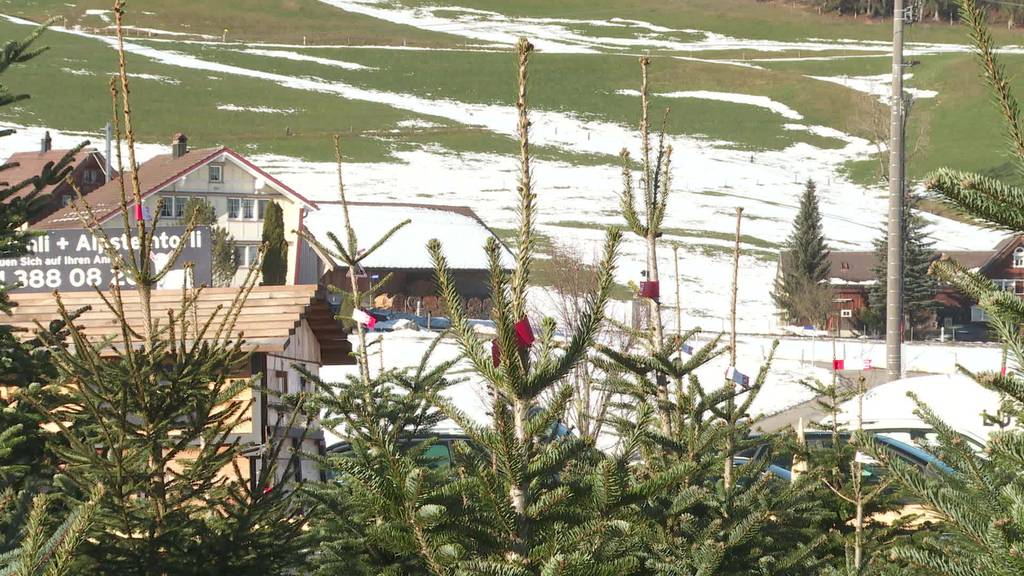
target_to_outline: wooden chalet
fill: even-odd
[[[838,312],[830,329],[839,328],[842,333],[856,333],[861,331],[860,312],[869,305],[870,289],[877,281],[876,272],[879,266],[875,253],[870,251],[850,252],[834,252],[830,254],[831,268],[830,283],[833,288]],[[1006,238],[991,250],[973,251],[936,251],[935,258],[947,257],[989,279],[1002,289],[1024,297],[1024,235],[1015,235]],[[950,285],[940,285],[936,298],[937,305],[932,320],[924,326],[915,327],[931,333],[943,333],[947,338],[984,339],[987,334],[987,318],[976,302]]]
[[[336,321],[327,303],[316,296],[316,286],[260,286],[253,289],[239,313],[230,338],[243,341],[243,348],[252,352],[249,363],[236,375],[241,378],[259,374],[258,389],[242,391],[241,401],[251,401],[247,421],[237,426],[231,439],[253,448],[239,467],[250,479],[253,471],[259,470],[260,447],[276,437],[290,443],[295,452],[322,453],[325,447],[323,433],[316,421],[300,422],[293,429],[279,423],[288,421],[277,416],[276,401],[279,394],[310,390],[312,385],[295,366],[301,366],[315,375],[324,364],[352,364],[351,347],[341,323]],[[110,341],[106,349],[110,355],[117,354],[120,323],[95,292],[61,293],[65,306],[70,310],[91,306],[75,322],[89,339],[98,343]],[[4,323],[32,332],[37,322],[43,326],[59,317],[54,297],[48,293],[14,293],[12,297],[14,308]],[[232,288],[207,288],[201,292],[196,305],[197,316],[201,319],[217,314],[221,318],[239,291]],[[167,321],[168,311],[177,312],[181,310],[182,294],[181,290],[159,290],[153,292],[152,305],[153,318]],[[318,481],[324,479],[315,463],[304,458],[294,476],[299,481]],[[124,291],[122,295],[130,322],[141,322],[137,291]],[[292,451],[284,449],[281,458],[290,458]]]
[[[404,203],[348,202],[350,221],[362,248],[370,246],[384,234],[403,222],[409,222],[362,262],[362,269],[355,272],[365,286],[390,276],[374,305],[379,308],[423,314],[446,315],[445,304],[438,299],[432,260],[426,247],[429,240],[436,239],[441,243],[459,293],[466,302],[469,314],[474,317],[486,317],[490,309],[490,282],[489,267],[484,247],[489,238],[497,239],[501,246],[502,266],[507,269],[511,268],[513,256],[491,228],[469,207]],[[348,267],[303,240],[299,247],[298,284],[329,285],[347,289],[350,285]],[[303,229],[331,250],[330,232],[344,241],[342,206],[338,203],[320,201],[317,209],[307,214],[302,224]]]

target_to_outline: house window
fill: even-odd
[[[842,263],[841,261],[841,270],[846,271],[850,270],[850,266],[848,262],[843,261]]]
[[[160,214],[161,218],[169,218],[178,219],[183,218],[185,207],[189,200],[189,197],[171,196],[163,196]]]
[[[208,166],[209,170],[209,182],[214,183],[223,183],[223,165],[219,164],[212,164]]]
[[[66,194],[61,197],[61,203],[63,207],[67,207],[68,206],[73,202],[74,196],[70,194]]]
[[[238,220],[258,220],[262,219],[263,213],[262,205],[257,213],[257,200],[250,198],[228,198],[228,215],[229,219]]]
[[[257,219],[262,221],[264,218],[266,208],[269,201],[267,200],[257,200]]]
[[[1024,246],[1014,249],[1013,257],[1012,268],[1024,268]]]
[[[242,268],[253,266],[256,262],[258,254],[258,244],[241,244],[236,246],[235,251],[235,260],[239,267]]]
[[[84,173],[84,184],[95,184],[100,181],[99,174],[100,174],[99,170],[91,169],[87,169]]]

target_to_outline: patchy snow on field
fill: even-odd
[[[100,18],[105,22],[111,22],[112,20],[111,16],[112,12],[111,10],[99,9],[87,9],[84,13],[85,16],[95,16]]]
[[[217,110],[250,112],[274,114],[293,114],[300,111],[300,110],[292,108],[278,108],[263,106],[242,106],[231,104],[220,104],[217,106]]]
[[[90,76],[95,74],[92,71],[84,69],[74,69],[66,67],[62,67],[61,71],[65,73],[77,76]]]
[[[180,84],[180,80],[169,76],[144,73],[128,73],[129,78],[155,81],[167,84],[176,85]]]
[[[697,91],[680,91],[654,94],[655,97],[670,98],[687,98],[711,100],[725,102],[749,105],[767,109],[788,119],[797,120],[803,120],[803,115],[782,103],[775,101],[770,98],[762,96],[713,91],[699,90]],[[636,90],[627,89],[616,91],[620,95],[639,96],[640,92]]]
[[[807,76],[811,78],[817,80],[838,84],[857,91],[876,96],[882,103],[888,105],[891,99],[892,76],[887,74],[868,76]],[[923,99],[934,98],[939,94],[935,91],[909,87],[904,86],[904,91],[916,99]],[[913,74],[906,74],[903,79],[908,80],[912,78]]]
[[[348,70],[376,70],[376,68],[370,67],[355,63],[332,59],[313,56],[292,51],[280,50],[270,50],[262,49],[248,48],[240,51],[241,52],[256,55],[300,61],[312,62],[325,65],[342,68]]]

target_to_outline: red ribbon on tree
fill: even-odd
[[[642,297],[657,301],[660,297],[660,286],[658,281],[640,281],[640,290],[639,292]]]
[[[136,222],[140,222],[144,220],[143,209],[141,203],[135,203],[135,218]]]
[[[500,365],[501,354],[500,353],[500,347],[497,339],[493,339],[491,342],[491,353],[493,366],[496,368]]]
[[[535,339],[532,327],[530,323],[529,318],[524,316],[521,320],[517,322],[514,326],[518,344],[521,349],[525,349],[531,346]]]
[[[836,371],[840,371],[844,370],[844,365],[845,363],[843,359],[834,359],[833,362],[833,370]]]

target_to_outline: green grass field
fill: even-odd
[[[386,161],[398,152],[432,144],[455,152],[513,153],[516,146],[512,138],[421,111],[414,112],[371,101],[282,86],[275,81],[168,65],[132,54],[131,71],[173,79],[169,82],[139,79],[132,84],[141,140],[164,141],[172,132],[187,131],[195,145],[229,144],[243,151],[285,154],[311,160],[330,160],[330,137],[337,132],[347,137],[346,154],[353,161]],[[291,77],[341,83],[358,89],[473,104],[511,104],[515,86],[514,59],[505,52],[401,50],[370,48],[286,48],[300,54],[363,64],[373,70],[349,70],[324,64],[243,53],[244,46],[156,41],[146,33],[131,40],[143,45],[198,57],[205,61]],[[805,58],[800,50],[770,53],[747,50],[718,50],[696,54],[701,58],[755,61],[761,69],[675,58],[689,54],[663,53],[654,55],[652,85],[654,92],[705,90],[765,96],[800,112],[806,126],[821,125],[870,139],[874,131],[870,119],[886,115],[886,108],[874,97],[807,76],[880,75],[890,68],[885,55],[839,60],[763,62],[765,58]],[[219,37],[226,27],[228,41],[437,47],[452,48],[479,43],[454,34],[430,31],[346,12],[314,0],[235,0],[222,2],[133,0],[129,6],[128,25]],[[695,36],[689,29],[704,29],[740,38],[790,41],[808,38],[886,39],[889,23],[819,15],[803,8],[746,0],[521,0],[459,0],[452,5],[500,12],[509,16],[597,20],[615,17],[643,20],[680,30],[670,36],[684,41]],[[915,103],[908,138],[916,149],[907,171],[916,179],[943,165],[1017,178],[1005,157],[998,117],[968,53],[920,57],[909,85],[937,91],[939,97]],[[3,80],[14,91],[33,93],[33,102],[3,111],[3,120],[70,130],[98,130],[110,116],[106,77],[114,70],[114,52],[99,40],[51,32],[43,40],[52,49],[35,63],[10,70]],[[531,99],[535,109],[568,113],[585,120],[636,125],[638,100],[615,92],[639,87],[636,54],[575,54],[539,53],[533,58]],[[670,134],[694,135],[750,152],[784,149],[799,142],[826,149],[843,147],[843,141],[785,128],[794,121],[759,107],[711,100],[654,98],[655,108],[672,107],[666,127]],[[0,0],[0,12],[41,20],[51,16],[63,16],[69,24],[110,33],[102,16],[91,11],[109,8],[110,0]],[[907,35],[911,42],[967,42],[962,28],[944,23],[915,26]],[[614,162],[613,156],[539,147],[540,158],[588,164]],[[877,159],[849,163],[847,171],[860,184],[878,183]],[[582,34],[623,35],[624,30],[578,22],[571,28]],[[27,33],[27,27],[0,21],[0,35],[14,37]],[[1024,69],[1024,55],[1003,58],[1012,72]],[[1019,43],[1022,34],[996,29],[997,40]],[[225,106],[285,110],[281,113],[220,109]],[[403,0],[404,6],[433,5],[433,0]],[[813,56],[847,56],[841,48]],[[426,128],[409,125],[413,121],[431,124]]]

